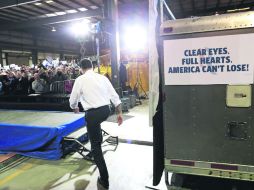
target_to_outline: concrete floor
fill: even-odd
[[[152,182],[152,170],[153,162],[152,145],[138,145],[138,142],[147,142],[148,144],[152,142],[152,129],[148,124],[148,101],[144,101],[143,104],[132,109],[126,114],[134,116],[123,123],[123,125],[118,127],[116,123],[108,122],[104,122],[102,126],[105,130],[113,135],[118,135],[120,139],[125,139],[128,143],[120,143],[115,151],[109,151],[115,148],[111,146],[106,146],[102,149],[106,151],[105,156],[110,176],[110,190],[147,190],[146,186],[151,186]],[[0,173],[0,190],[97,190],[96,183],[98,175],[98,169],[92,164],[84,159],[78,154],[76,153],[58,161],[53,161],[34,159],[27,160],[12,168]],[[158,187],[152,187],[156,189],[164,190],[167,189],[163,180]],[[129,144],[135,141],[136,144]]]
[[[140,141],[152,142],[153,136],[153,131],[152,127],[149,127],[149,113],[148,100],[144,100],[142,104],[131,109],[130,109],[128,113],[123,113],[126,115],[134,116],[134,117],[125,121],[124,121],[122,125],[118,127],[117,124],[115,124],[111,122],[104,122],[102,125],[103,129],[104,129],[110,132],[111,134],[116,135],[120,138],[123,139],[137,140]]]

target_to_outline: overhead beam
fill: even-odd
[[[65,3],[58,0],[54,0],[54,2],[68,9],[73,9],[79,12],[81,11],[79,9],[69,5]],[[72,1],[73,4],[80,6],[79,8],[86,8],[87,10],[92,9],[86,6],[81,5],[81,6]]]
[[[3,9],[13,7],[22,5],[26,4],[33,3],[40,1],[41,0],[1,0],[0,3],[0,9]]]
[[[72,0],[72,3],[77,5],[81,7],[83,7],[89,10],[92,9],[90,7],[86,6],[75,0]]]
[[[83,18],[89,17],[102,16],[102,10],[100,9],[96,9],[94,10],[87,10],[87,11],[70,14],[55,16],[54,17],[42,18],[31,21],[26,21],[20,22],[14,25],[13,24],[9,24],[1,25],[0,30],[12,30],[24,28],[39,27],[37,26],[48,25],[58,23],[69,22],[73,20],[79,20]]]
[[[27,15],[28,16],[22,15],[21,16],[18,12],[16,13],[11,10],[7,9],[3,10],[1,10],[1,13],[6,14],[8,16],[12,16],[23,19],[28,19],[29,16]]]
[[[72,38],[68,38],[66,35],[65,38],[64,38],[56,34],[48,35],[47,36],[44,32],[42,35],[37,33],[32,34],[27,32],[26,33],[22,32],[13,32],[10,31],[6,32],[0,32],[0,43],[3,43],[1,44],[0,45],[0,49],[4,47],[9,46],[17,47],[17,49],[25,49],[25,47],[29,47],[28,49],[32,50],[33,49],[44,49],[48,51],[55,50],[71,51],[78,52],[79,47],[78,43],[73,40]]]
[[[3,18],[4,17],[12,19],[15,19],[19,21],[23,21],[25,19],[22,19],[17,16],[13,16],[13,15],[0,12],[0,14]],[[1,27],[0,29],[1,31]]]
[[[63,2],[58,0],[55,0],[54,2],[64,7],[69,9],[73,9],[78,10],[78,9]],[[86,8],[85,6],[84,8]],[[73,4],[73,1],[72,2]],[[75,3],[74,2],[74,4],[75,4]],[[81,7],[82,7],[82,6],[81,5]]]
[[[43,3],[42,1],[43,5],[45,5],[57,11],[61,11],[59,12],[66,11],[54,5],[44,2]]]
[[[64,37],[61,33],[56,35],[57,34],[53,35],[47,34],[45,32],[37,31],[31,31],[31,33],[26,32],[13,32],[9,31],[7,32],[0,32],[0,38],[3,37],[7,38],[8,39],[14,38],[17,39],[21,39],[21,38],[26,41],[28,40],[29,41],[34,40],[36,36],[36,40],[39,41],[43,41],[47,40],[51,42],[52,43],[57,43],[61,41],[63,41],[63,36],[64,38],[64,42],[68,43],[69,44],[74,44],[76,43],[72,41],[72,38],[69,38],[65,35]]]
[[[29,12],[18,7],[14,7],[8,10],[14,11],[23,15],[27,15],[28,17],[38,15],[38,14],[32,11],[29,11]]]
[[[101,5],[99,4],[93,0],[86,0],[93,5],[98,6],[96,7],[101,8]]]
[[[3,20],[10,21],[14,22],[14,19],[12,18],[13,19],[5,17],[1,15],[0,14],[0,19]]]
[[[29,12],[27,12],[19,11],[21,10],[17,8],[19,7],[13,7],[13,8],[2,10],[0,11],[5,11],[18,16],[19,17],[20,16],[21,17],[25,17],[23,18],[28,19],[30,17],[34,17],[35,16],[34,12],[33,14]]]
[[[32,6],[35,8],[43,11],[47,14],[48,13],[50,13],[55,12],[50,9],[48,9],[44,7],[35,5],[36,4],[32,4]]]
[[[42,11],[36,7],[36,9],[31,8],[33,7],[27,6],[28,7],[23,6],[19,6],[18,8],[31,12],[32,12],[38,15],[45,14],[45,13],[46,12]]]
[[[62,52],[67,54],[69,53],[73,54],[77,54],[78,50],[78,47],[76,50],[62,49],[58,47],[46,47],[30,45],[27,45],[16,43],[0,41],[0,46],[1,48],[17,50],[37,50],[41,52],[46,52],[57,53]]]

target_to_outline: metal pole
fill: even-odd
[[[114,87],[114,88],[119,89],[120,84],[119,79],[119,65],[120,59],[119,42],[118,23],[118,15],[117,0],[103,0],[104,4],[104,13],[105,17],[108,22],[109,27],[107,27],[111,30],[108,32],[110,33],[109,38],[109,43],[111,51],[111,59],[112,77],[112,83]]]
[[[32,52],[32,63],[35,67],[38,63],[38,50],[34,49],[30,52]],[[39,46],[38,45],[38,43],[37,38],[35,33],[32,34],[34,48],[35,47]]]
[[[97,56],[97,60],[98,72],[100,75],[100,51],[99,38],[97,35],[95,39],[96,41],[96,46]]]
[[[62,52],[60,52],[59,57],[59,58],[62,62],[64,59],[64,53]]]
[[[2,68],[3,64],[3,60],[2,53],[2,49],[0,49],[0,65]]]
[[[163,4],[164,0],[160,0],[160,13],[161,23],[163,23],[164,19],[164,12],[163,8],[164,8]]]
[[[79,40],[80,46],[80,51],[81,59],[84,59],[85,57],[86,50],[85,45],[85,40],[86,39],[82,38],[77,39]]]
[[[32,50],[32,63],[34,66],[38,64],[38,51],[36,50]]]
[[[166,2],[164,1],[166,0],[162,0],[168,12],[174,21],[176,19],[171,10],[168,6]]]
[[[8,57],[8,53],[5,53],[6,66],[7,65],[9,65]]]

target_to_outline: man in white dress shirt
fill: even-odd
[[[121,102],[118,95],[114,89],[110,82],[105,76],[98,74],[93,71],[93,67],[91,61],[87,59],[83,59],[80,63],[83,75],[79,76],[75,81],[69,101],[71,107],[75,113],[79,113],[78,102],[80,101],[85,111],[85,116],[87,124],[87,128],[89,139],[91,143],[92,154],[95,162],[99,170],[100,176],[98,179],[97,184],[101,189],[109,189],[108,172],[107,167],[104,159],[101,147],[102,140],[101,126],[100,124],[107,119],[110,113],[110,107],[111,101],[115,106],[116,108],[118,125],[121,125],[123,121],[122,118]]]

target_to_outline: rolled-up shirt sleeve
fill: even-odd
[[[70,105],[71,108],[74,109],[78,108],[78,103],[80,99],[80,91],[81,91],[79,82],[80,81],[76,80],[73,87],[70,97],[69,101]]]
[[[110,95],[110,99],[114,105],[115,106],[117,107],[120,103],[121,105],[121,101],[118,95],[112,85],[109,80],[105,77],[106,79],[106,83],[109,95]]]

